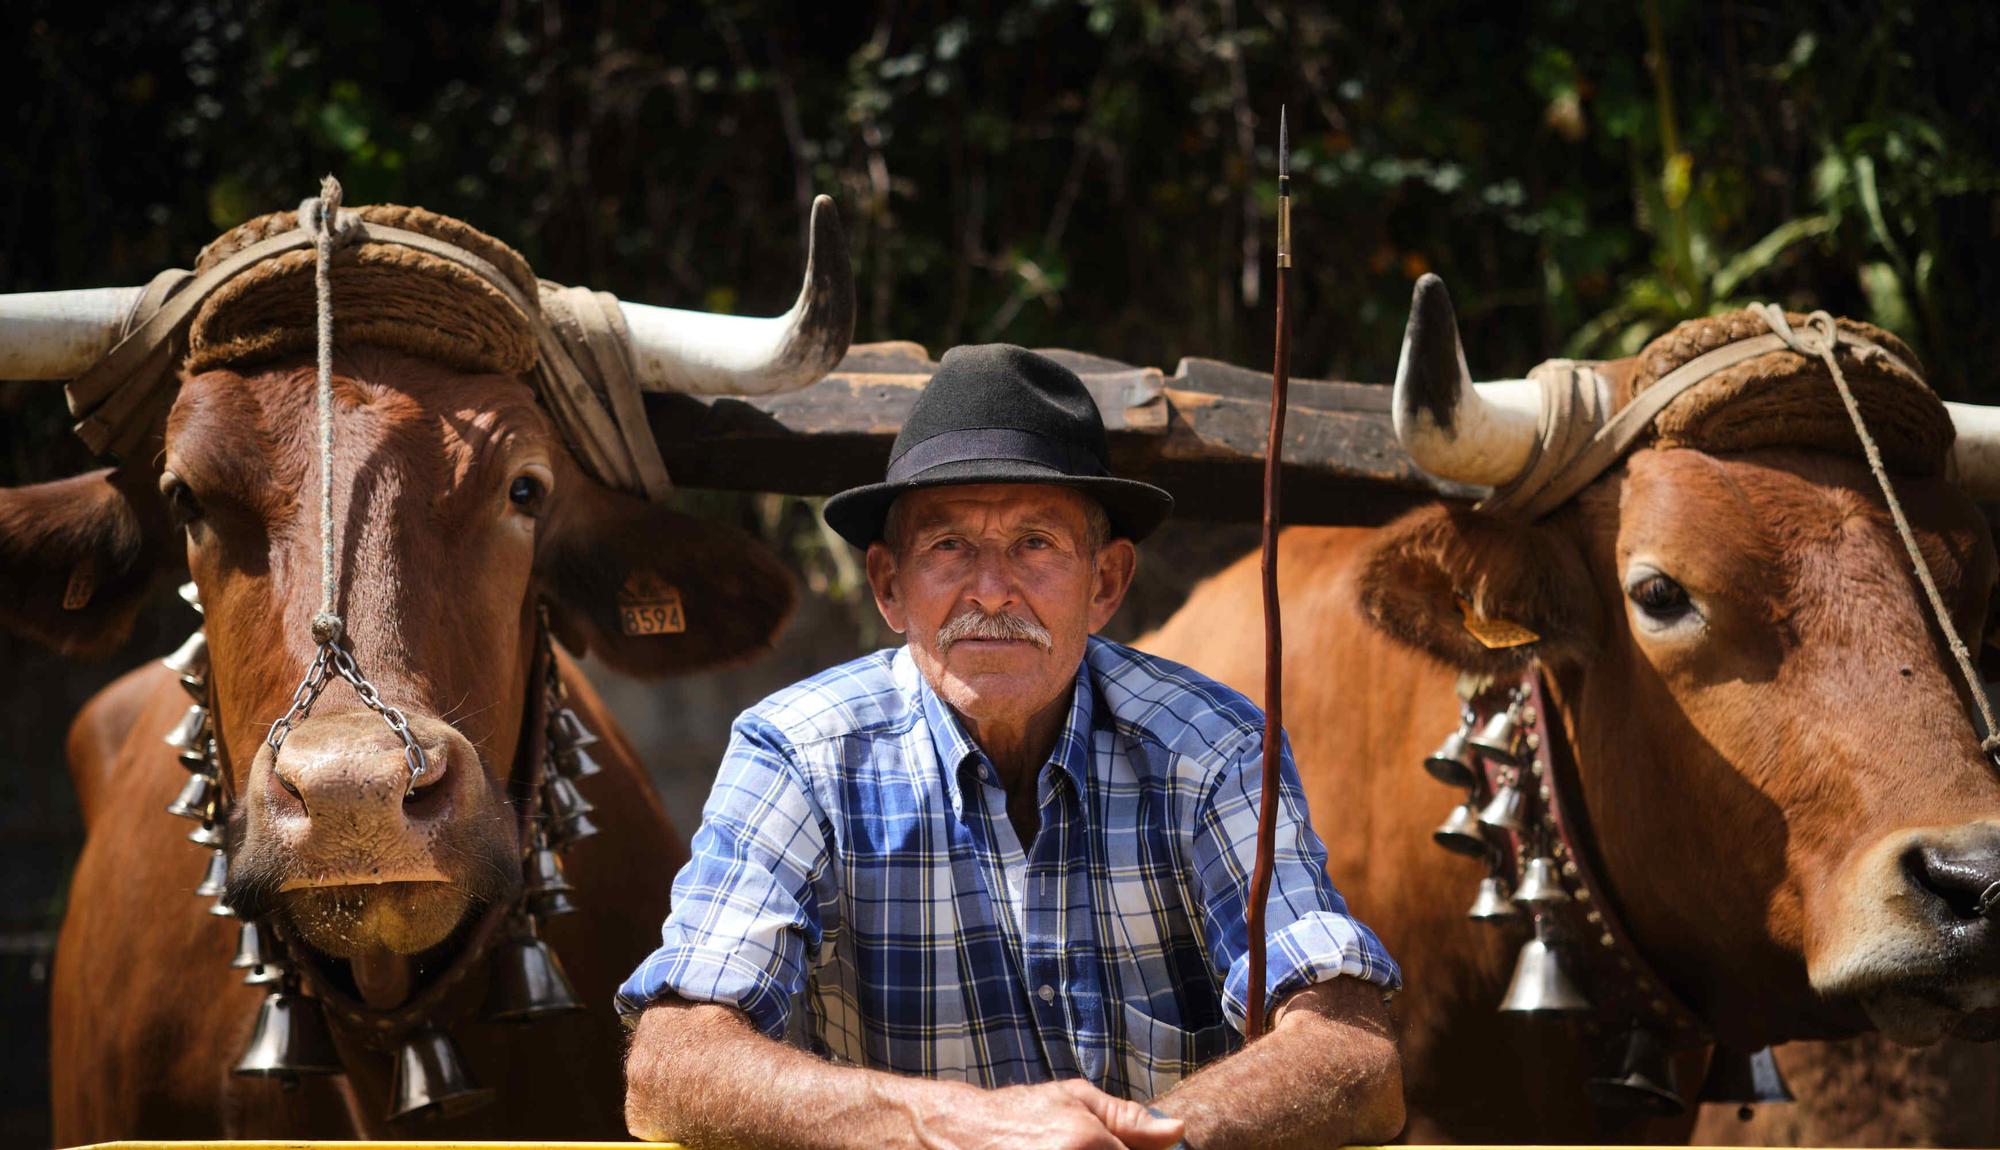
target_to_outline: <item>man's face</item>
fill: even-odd
[[[1023,722],[1068,694],[1088,637],[1112,618],[1131,580],[1137,559],[1131,542],[1118,538],[1093,547],[1089,497],[1058,486],[998,484],[919,489],[901,496],[891,517],[892,541],[872,544],[867,555],[868,575],[881,612],[891,628],[905,635],[919,669],[944,701],[976,724]]]

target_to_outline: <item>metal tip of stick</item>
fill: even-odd
[[[1279,179],[1288,179],[1289,173],[1289,149],[1287,112],[1285,106],[1281,104],[1280,135],[1278,154]]]

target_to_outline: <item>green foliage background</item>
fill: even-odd
[[[854,237],[863,339],[914,338],[933,349],[981,338],[1077,347],[1164,366],[1189,353],[1261,363],[1269,351],[1268,273],[1276,110],[1288,103],[1294,131],[1300,265],[1297,370],[1374,380],[1390,374],[1410,279],[1432,268],[1454,285],[1477,372],[1514,373],[1547,354],[1626,352],[1674,320],[1757,297],[1871,317],[1913,342],[1947,395],[1984,394],[2000,233],[1999,14],[1992,4],[1587,2],[1298,4],[1237,0],[1119,0],[789,5],[743,0],[458,5],[278,4],[249,1],[33,3],[1,52],[17,92],[0,172],[0,289],[139,282],[245,217],[295,203],[332,169],[355,201],[409,201],[463,217],[517,244],[544,275],[662,304],[774,312],[794,287],[804,207],[815,190],[836,195]]]

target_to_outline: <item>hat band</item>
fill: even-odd
[[[1009,460],[1045,466],[1064,475],[1090,477],[1107,475],[1103,462],[1091,450],[1025,430],[1002,428],[979,428],[944,432],[916,444],[891,463],[885,481],[892,483],[906,482],[937,466],[971,460]]]

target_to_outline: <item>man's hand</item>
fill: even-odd
[[[696,1146],[743,1148],[853,1148],[873,1150],[1168,1150],[1184,1136],[1180,1118],[1154,1118],[1139,1104],[1116,1099],[1080,1080],[994,1090],[835,1065],[760,1034],[732,1009],[668,999],[643,1014],[628,1057],[627,1127],[641,1139],[679,1141]]]
[[[1154,1117],[1139,1103],[1115,1098],[1080,1079],[989,1091],[968,1088],[935,1106],[912,1108],[910,1115],[919,1145],[937,1150],[1146,1150],[1168,1150],[1183,1137],[1183,1124],[1180,1119]]]

